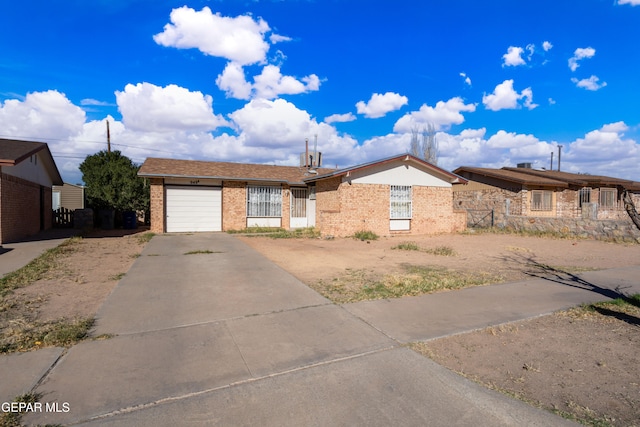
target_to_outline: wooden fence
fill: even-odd
[[[60,228],[73,227],[73,222],[74,210],[68,209],[63,207],[52,211],[53,219],[53,227]]]

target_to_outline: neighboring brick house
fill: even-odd
[[[347,236],[361,230],[369,230],[384,235],[392,233],[439,233],[464,229],[466,221],[465,212],[453,212],[451,184],[467,182],[463,178],[409,155],[401,155],[345,169],[314,169],[303,167],[265,165],[148,158],[140,168],[139,176],[150,180],[151,196],[151,232],[225,231],[255,226],[294,228],[314,226],[324,235]]]
[[[52,186],[64,184],[47,144],[39,142],[22,141],[6,139],[0,139],[0,244],[15,241],[52,227]]]
[[[633,181],[603,176],[579,174],[557,171],[538,170],[526,167],[496,169],[469,167],[459,167],[453,172],[469,180],[468,185],[454,188],[454,206],[468,211],[469,225],[490,225],[490,218],[496,224],[504,223],[506,217],[514,216],[558,218],[577,218],[605,220],[624,220],[628,218],[621,199],[622,190],[626,188],[631,194],[636,206],[640,206],[640,183]]]

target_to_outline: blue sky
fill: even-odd
[[[442,2],[355,0],[193,0],[32,0],[4,5],[0,28],[0,136],[48,142],[65,181],[80,182],[79,164],[86,156],[106,147],[106,123],[109,119],[112,145],[140,164],[147,156],[297,165],[306,139],[317,142],[326,166],[347,166],[409,151],[412,130],[434,125],[439,148],[438,165],[451,171],[459,166],[503,167],[529,161],[537,168],[549,167],[552,151],[556,169],[558,145],[562,145],[562,170],[640,180],[640,32],[640,0],[521,1],[491,0],[458,0]]]

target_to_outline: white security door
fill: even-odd
[[[217,187],[179,186],[166,187],[166,232],[197,232],[218,231],[222,231],[222,217],[221,188]]]
[[[293,228],[304,228],[308,226],[307,215],[307,188],[291,188],[291,204],[290,227]]]

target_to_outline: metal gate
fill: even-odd
[[[291,204],[290,227],[293,228],[303,228],[308,226],[307,215],[307,204],[308,192],[306,188],[291,188]]]

